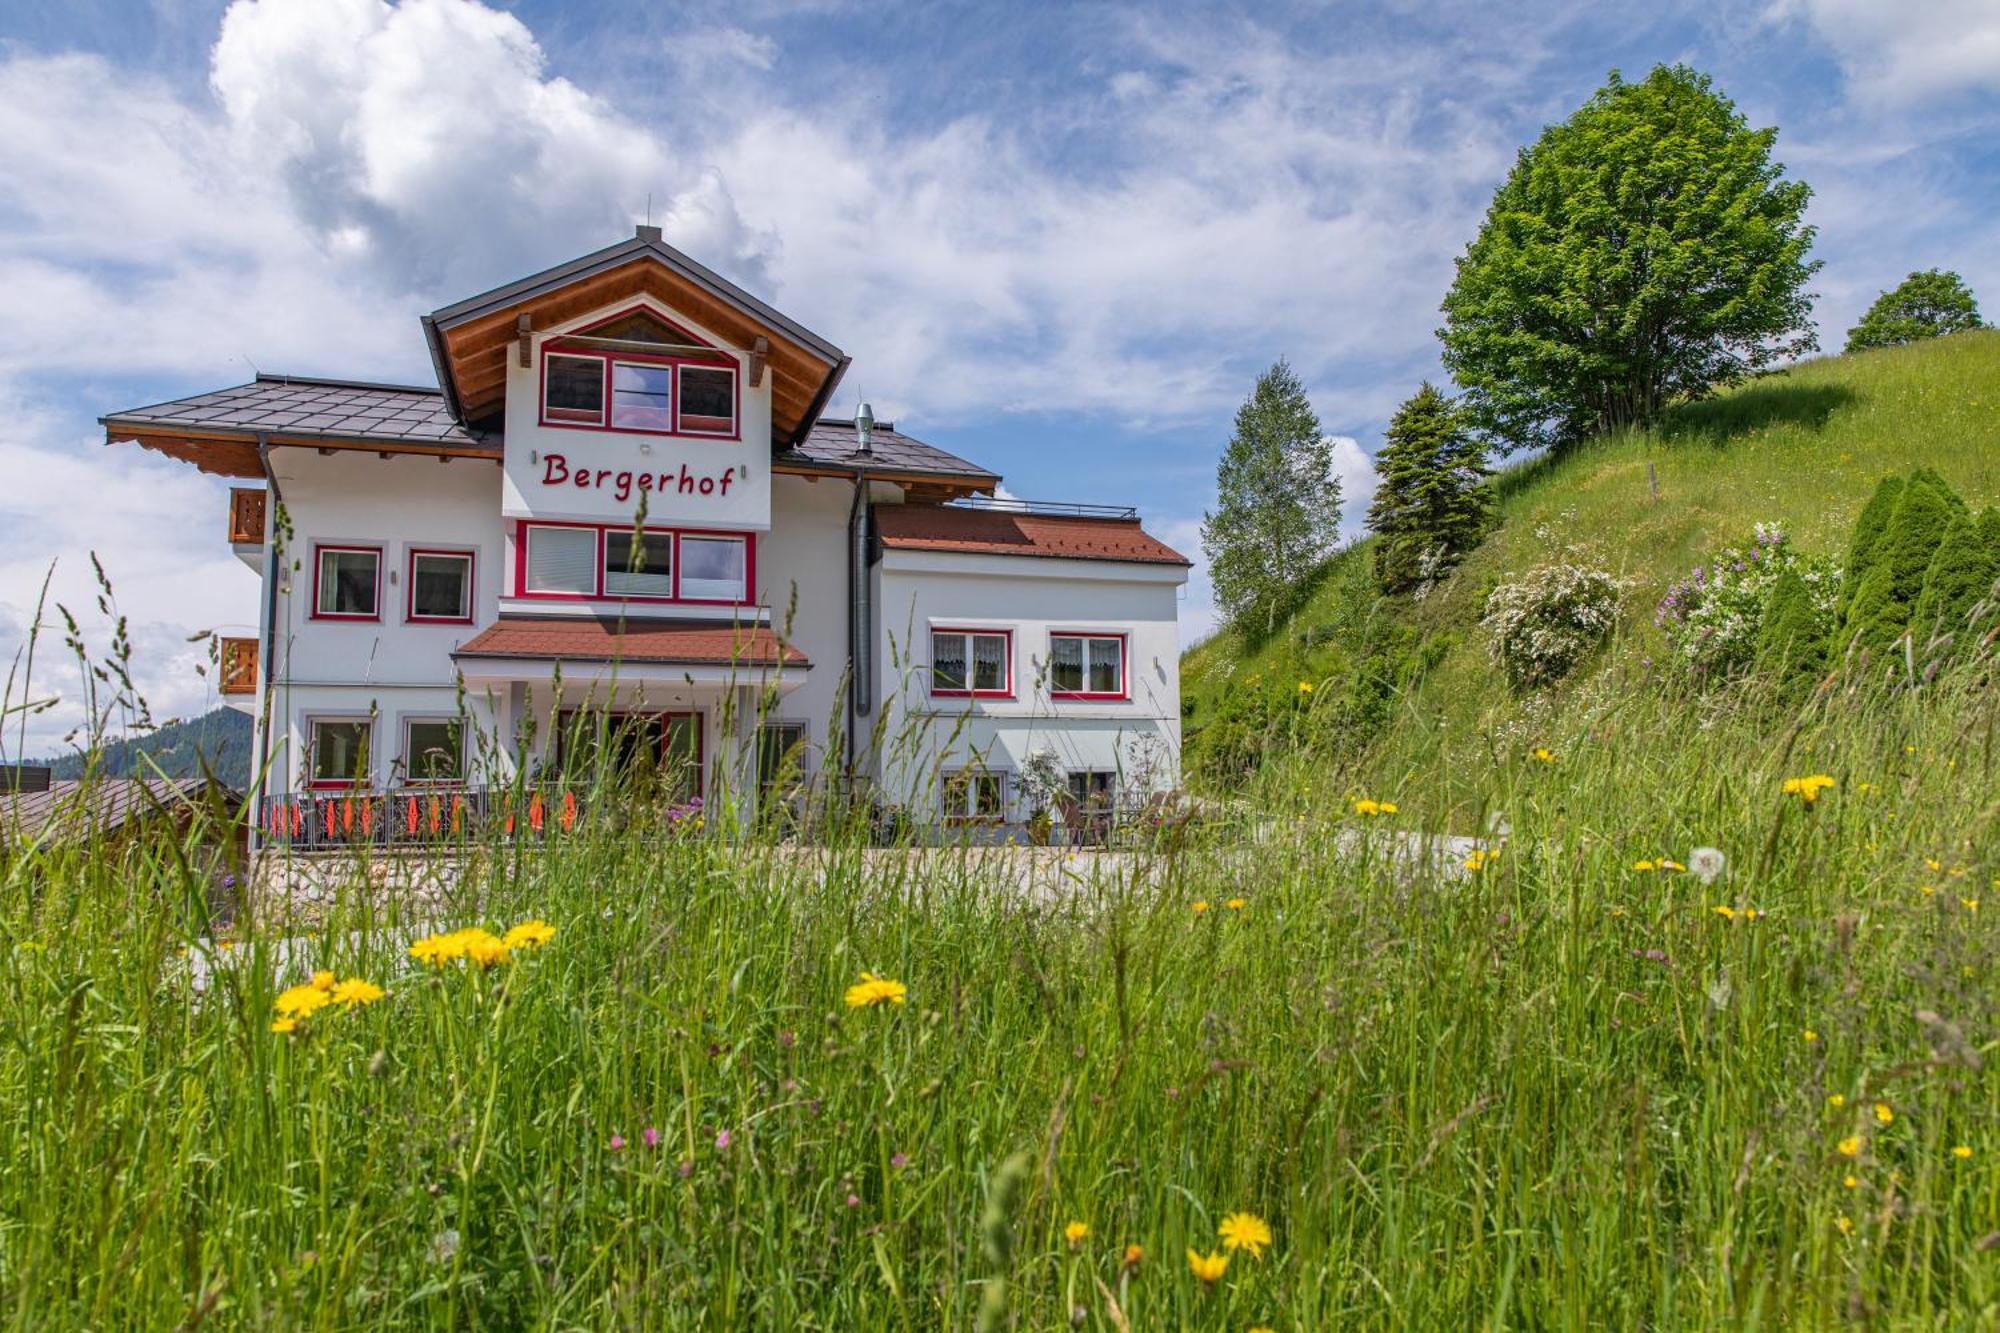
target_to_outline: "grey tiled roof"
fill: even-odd
[[[801,445],[775,454],[775,463],[821,464],[849,468],[859,465],[886,471],[926,473],[987,482],[998,482],[998,475],[971,462],[895,430],[893,424],[877,423],[872,430],[870,454],[857,454],[854,421],[822,419],[816,422]]]
[[[130,427],[161,426],[394,443],[426,444],[499,451],[499,439],[467,432],[451,416],[439,391],[427,388],[259,374],[255,382],[107,415],[104,423]]]
[[[163,779],[100,778],[85,782],[70,780],[56,781],[41,792],[0,792],[0,845],[12,840],[30,841],[47,835],[50,840],[70,840],[115,831],[130,820],[165,808],[183,813],[200,798],[209,783],[199,778]],[[225,799],[236,799],[225,791]]]

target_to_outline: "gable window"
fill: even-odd
[[[409,598],[407,617],[412,622],[468,623],[472,621],[472,581],[473,555],[469,552],[411,550],[408,576]]]
[[[1052,698],[1122,699],[1126,697],[1125,654],[1126,643],[1123,635],[1052,634],[1050,640],[1049,682]]]
[[[672,409],[671,396],[672,368],[666,365],[631,362],[613,362],[611,368],[612,397],[611,424],[617,429],[665,432],[672,430]]]
[[[999,822],[1005,819],[1006,793],[1005,774],[980,767],[945,771],[941,776],[942,817],[948,821],[969,822]]]
[[[345,787],[365,782],[368,768],[368,755],[372,726],[368,719],[314,719],[309,723],[310,781],[314,787]]]
[[[315,550],[315,583],[313,613],[316,618],[363,620],[379,620],[379,605],[381,553],[380,548],[321,546]]]
[[[557,423],[602,424],[604,411],[604,362],[600,357],[551,353],[544,358],[544,420]]]
[[[527,524],[524,528],[525,554],[522,564],[522,591],[526,594],[596,596],[598,580],[598,529],[586,527],[558,527]]]
[[[744,538],[684,535],[678,540],[681,563],[679,595],[682,599],[741,602],[746,594],[747,542]]]
[[[404,725],[403,763],[406,780],[413,783],[458,783],[464,778],[464,758],[461,728],[456,719],[407,719]]]
[[[1011,631],[992,631],[933,630],[931,635],[932,657],[931,694],[938,696],[974,696],[1011,697]]]
[[[679,403],[679,429],[685,433],[731,435],[735,434],[735,374],[732,369],[702,366],[682,367]]]
[[[671,598],[674,593],[673,558],[673,534],[656,532],[634,533],[630,531],[609,530],[605,536],[604,591],[606,596],[637,596]]]

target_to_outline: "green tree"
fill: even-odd
[[[1881,479],[1854,523],[1842,572],[1842,582],[1837,612],[1844,621],[1854,600],[1872,565],[1874,551],[1888,525],[1905,485],[1904,477],[1892,474]]]
[[[1757,659],[1759,669],[1780,686],[1791,687],[1820,674],[1826,669],[1828,621],[1815,602],[1809,585],[1798,573],[1787,569],[1775,580],[1758,634]]]
[[[1377,539],[1373,551],[1376,579],[1385,592],[1401,593],[1455,565],[1480,540],[1485,528],[1489,495],[1482,483],[1488,472],[1484,445],[1470,432],[1458,405],[1427,382],[1396,411],[1374,464],[1380,481],[1367,520]]]
[[[1879,347],[1894,346],[1983,327],[1974,295],[1957,272],[1934,269],[1911,273],[1897,288],[1883,293],[1848,334],[1844,351],[1851,353]]]
[[[1298,377],[1282,359],[1263,374],[1236,416],[1234,433],[1219,462],[1217,509],[1204,515],[1202,537],[1218,606],[1233,623],[1270,632],[1296,583],[1334,548],[1340,515],[1340,485],[1332,470],[1332,451]]]
[[[1467,394],[1480,424],[1511,444],[1567,447],[1594,433],[1649,420],[1673,400],[1701,397],[1757,368],[1815,347],[1805,283],[1820,265],[1807,259],[1815,231],[1802,220],[1810,187],[1787,179],[1771,156],[1776,130],[1752,128],[1706,76],[1683,66],[1660,66],[1636,84],[1615,73],[1583,107],[1522,151],[1463,257],[1443,306],[1444,362]]]
[[[1913,471],[1902,487],[1890,517],[1870,549],[1853,600],[1847,610],[1842,642],[1877,651],[1894,643],[1910,628],[1929,567],[1954,519],[1966,512],[1964,503],[1940,476],[1926,467]]]
[[[1982,518],[1962,510],[1952,517],[1926,570],[1912,617],[1920,648],[1934,635],[1950,635],[1954,648],[1968,642],[1966,617],[1976,603],[1990,594],[1996,577],[2000,575],[2000,553],[1990,548]]]

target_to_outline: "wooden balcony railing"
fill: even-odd
[[[255,638],[235,637],[220,638],[219,675],[219,693],[226,695],[254,695],[258,688],[259,645]]]
[[[229,541],[233,544],[262,545],[265,535],[267,494],[264,489],[236,487],[230,490],[229,521]]]

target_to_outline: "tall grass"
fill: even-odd
[[[364,852],[339,865],[340,896],[315,925],[243,913],[228,950],[199,937],[184,842],[163,831],[125,843],[15,850],[0,882],[0,1300],[12,1327],[585,1327],[970,1328],[981,1315],[1022,1328],[1988,1326],[2000,1317],[2000,948],[1994,692],[1949,682],[1930,691],[1815,701],[1786,723],[1721,705],[1702,719],[1635,689],[1548,743],[1553,763],[1498,744],[1476,767],[1411,742],[1394,786],[1362,793],[1304,767],[1273,772],[1245,810],[1170,854],[1136,853],[1057,893],[1023,893],[1002,855],[582,832],[552,847],[467,846],[462,880],[417,923],[383,900]],[[425,929],[547,919],[555,938],[493,967],[417,964],[406,948]],[[319,967],[383,984],[387,998],[273,1033],[276,996]],[[1269,1220],[1276,1243],[1204,1287],[1185,1262],[1238,1209]],[[1404,838],[1477,828],[1489,815],[1509,829],[1503,852],[1476,873],[1408,858]],[[842,997],[864,969],[905,982],[908,1003],[849,1010]],[[1727,854],[1721,879],[1632,867],[1702,845]],[[1784,778],[1822,771],[1837,784],[1811,805],[1782,792]],[[1355,794],[1395,799],[1395,816],[1354,816]]]

